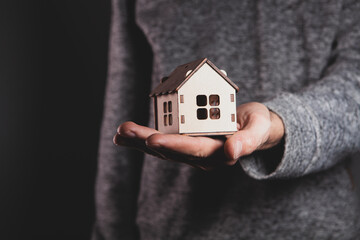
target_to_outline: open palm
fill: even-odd
[[[284,126],[280,118],[274,113],[268,110],[266,106],[255,102],[240,105],[237,110],[238,131],[232,135],[225,137],[194,137],[176,134],[164,134],[154,129],[138,125],[132,122],[126,122],[120,125],[114,138],[114,143],[118,145],[135,148],[142,151],[156,156],[166,160],[180,162],[206,170],[210,170],[218,167],[234,165],[241,156],[248,155],[257,150],[268,149],[278,144],[284,135]]]

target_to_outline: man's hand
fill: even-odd
[[[257,150],[261,150],[268,149],[278,144],[284,136],[284,126],[282,120],[274,113],[268,110],[266,106],[259,103],[253,102],[240,105],[237,110],[238,131],[232,135],[226,138],[220,137],[192,137],[184,135],[174,134],[163,134],[151,128],[138,125],[132,122],[125,122],[119,126],[113,140],[115,144],[123,146],[131,147],[167,160],[185,163],[205,170],[210,170],[219,167],[228,165],[234,165],[241,156],[248,155]]]

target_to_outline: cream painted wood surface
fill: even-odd
[[[228,83],[206,63],[179,89],[178,94],[184,96],[184,103],[180,103],[180,99],[176,99],[179,107],[179,117],[184,114],[185,120],[185,124],[179,123],[179,132],[184,134],[216,132],[233,132],[237,131],[236,118],[234,123],[231,120],[231,114],[236,114],[236,99],[231,103],[231,94],[236,95],[235,89]],[[208,113],[208,118],[205,120],[199,120],[197,117],[197,108],[206,108]],[[214,94],[220,96],[220,102],[219,106],[209,106],[209,96]],[[197,95],[206,95],[207,99],[207,105],[202,107],[197,106],[196,99]],[[220,108],[220,119],[210,119],[209,112],[210,108]]]

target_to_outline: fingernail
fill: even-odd
[[[120,138],[120,135],[116,134],[115,134],[113,138],[113,143],[116,145],[121,145],[122,142]]]
[[[238,159],[240,157],[242,149],[242,143],[240,141],[236,141],[234,151],[233,159]]]

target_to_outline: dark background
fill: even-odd
[[[110,0],[36,0],[28,1],[11,0],[0,2],[0,239],[89,239],[94,219],[94,187],[98,139],[102,115],[103,97],[107,71],[107,57],[110,16]]]
[[[89,239],[94,219],[94,184],[96,173],[96,163],[98,140],[102,114],[103,98],[107,68],[108,37],[110,20],[110,0],[42,0],[25,1],[0,1],[0,239],[8,240],[15,239]],[[358,160],[353,167],[355,183],[359,181],[360,164]]]

